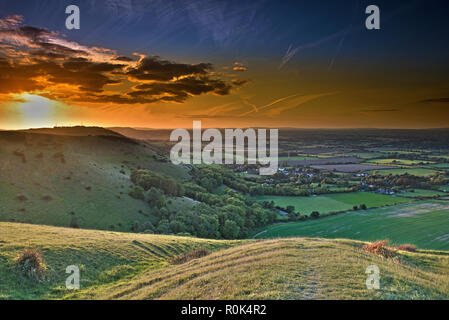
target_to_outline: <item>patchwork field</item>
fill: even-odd
[[[314,220],[299,222],[276,224],[266,228],[266,232],[258,234],[257,238],[295,237],[296,236],[334,238],[345,238],[369,241],[388,239],[397,244],[411,243],[420,248],[444,250],[449,250],[449,203],[446,201],[428,200],[387,207],[368,210],[359,210]]]
[[[252,199],[259,201],[274,201],[276,206],[284,208],[290,205],[294,206],[296,211],[300,212],[302,214],[309,214],[315,211],[317,211],[322,214],[333,212],[337,212],[349,210],[364,203],[369,208],[403,203],[411,201],[410,199],[367,192],[357,192],[355,193],[343,193],[305,197],[273,196],[263,196],[253,197]]]

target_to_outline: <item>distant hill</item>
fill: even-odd
[[[140,129],[124,127],[113,127],[107,129],[117,133],[130,138],[142,140],[159,141],[169,141],[171,130],[165,129]]]
[[[167,161],[162,161],[150,144],[125,137],[106,129],[78,127],[20,131],[0,131],[0,221],[22,222],[60,226],[76,226],[95,229],[129,231],[134,222],[143,223],[151,221],[150,206],[143,201],[132,198],[127,194],[133,184],[130,180],[130,169],[139,167],[153,170],[180,179],[189,179],[187,168],[176,166]]]
[[[449,253],[438,251],[400,252],[396,259],[385,259],[360,249],[365,243],[358,241],[299,238],[272,240],[219,241],[182,237],[82,230],[12,223],[0,223],[0,299],[216,299],[449,299]],[[39,282],[25,278],[12,262],[22,248],[34,248],[41,252],[47,268],[47,281]],[[66,270],[67,265],[78,265],[82,271],[80,291],[70,292],[65,288]],[[372,265],[378,266],[380,271],[380,290],[370,290],[366,288],[366,268]],[[174,263],[173,258],[187,253],[196,248],[204,248],[212,254],[179,264]]]
[[[34,133],[45,134],[59,135],[78,136],[123,136],[116,132],[100,127],[92,127],[77,126],[73,127],[65,127],[43,128],[23,130],[20,130],[20,132]]]

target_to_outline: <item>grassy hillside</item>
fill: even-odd
[[[362,242],[346,240],[302,239],[227,241],[206,240],[182,237],[161,236],[100,231],[80,230],[12,223],[0,223],[0,298],[9,299],[27,298],[106,299],[361,299],[449,299],[449,253],[435,251],[401,252],[396,260],[385,259],[361,250]],[[37,248],[42,254],[47,267],[46,280],[41,283],[24,278],[19,272],[13,261],[15,256],[25,247]],[[69,265],[79,265],[81,270],[81,291],[69,292],[64,286],[66,276],[65,269]],[[175,265],[170,262],[173,257],[198,247],[206,248],[214,252],[210,255]],[[365,286],[365,268],[376,264],[380,269],[381,289],[376,291],[367,290]]]
[[[161,158],[151,149],[151,145],[126,138],[108,130],[99,128],[79,128],[67,131],[62,128],[50,134],[45,133],[15,132],[0,131],[0,221],[22,222],[48,225],[65,226],[75,223],[82,228],[109,229],[124,231],[129,231],[131,224],[136,222],[143,223],[151,217],[149,207],[145,202],[131,198],[127,193],[132,184],[129,178],[130,168],[141,167],[181,179],[189,178],[186,168],[173,165]]]
[[[369,241],[384,239],[389,239],[397,244],[410,243],[420,248],[444,250],[449,250],[449,202],[445,201],[429,200],[409,203],[388,207],[366,210],[350,211],[345,213],[310,221],[276,224],[264,229],[267,231],[259,233],[258,238],[269,238],[303,236],[308,237],[345,238]]]

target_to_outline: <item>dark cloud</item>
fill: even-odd
[[[52,35],[53,34],[46,29],[33,27],[31,26],[24,26],[17,29],[12,29],[8,31],[12,33],[18,33],[16,34],[21,35],[30,39],[37,42],[38,41]]]
[[[449,103],[449,97],[444,97],[442,98],[435,98],[423,100],[420,102],[429,103]]]
[[[204,94],[229,95],[232,89],[245,85],[246,80],[228,80],[213,72],[213,66],[209,63],[188,64],[164,60],[156,56],[142,56],[139,61],[125,56],[117,56],[112,50],[93,47],[86,47],[66,40],[57,33],[41,28],[21,25],[22,21],[19,16],[0,19],[0,43],[6,44],[7,50],[0,51],[8,59],[0,59],[0,93],[16,93],[37,91],[64,84],[77,87],[77,89],[69,90],[51,91],[52,98],[57,99],[98,103],[117,103],[121,104],[150,103],[159,101],[183,103],[190,97]],[[120,92],[112,90],[105,92],[106,85],[124,84]],[[132,89],[124,90],[123,87],[129,87],[131,82]],[[234,65],[244,67],[239,62]]]
[[[248,83],[249,82],[248,80],[240,79],[233,79],[232,81],[233,85],[237,87],[241,87]]]
[[[146,57],[140,61],[136,67],[129,70],[126,74],[138,80],[144,80],[167,81],[184,76],[195,75],[207,75],[212,69],[212,64],[208,63],[192,64],[187,64],[177,63],[165,60],[162,60],[158,57]]]
[[[120,56],[114,59],[116,61],[130,62],[135,61],[135,60],[129,57],[124,56]]]
[[[35,80],[33,78],[38,75],[35,70],[31,70],[28,68],[21,66],[14,66],[4,59],[0,59],[0,94],[4,94],[19,93],[26,91],[30,91],[39,90],[45,88]]]

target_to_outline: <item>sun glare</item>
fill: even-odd
[[[20,114],[23,123],[30,127],[53,126],[58,107],[58,102],[51,100],[41,96],[27,93],[25,93],[20,95],[20,98],[23,102],[18,103],[18,110],[17,110]]]

